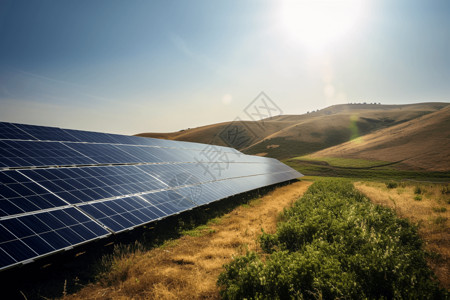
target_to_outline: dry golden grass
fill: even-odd
[[[354,186],[372,200],[374,203],[390,207],[394,209],[399,217],[406,218],[414,223],[419,225],[419,233],[425,242],[425,248],[435,254],[434,257],[429,257],[428,262],[442,284],[446,289],[450,288],[450,199],[449,194],[442,194],[442,184],[401,184],[396,188],[388,189],[384,183],[374,182],[357,182]],[[415,193],[416,187],[420,187],[423,193],[419,194]]]
[[[421,169],[431,171],[450,171],[450,106],[440,110],[412,120],[407,122],[376,131],[354,140],[331,147],[312,154],[313,157],[335,157],[358,158],[374,160],[392,161],[390,162],[402,161],[402,165],[414,169]]]
[[[267,140],[278,138],[284,138],[288,140],[306,143],[320,143],[325,148],[329,146],[327,140],[336,138],[336,133],[340,133],[346,136],[356,120],[360,124],[361,128],[372,129],[402,122],[416,118],[425,113],[434,112],[447,105],[447,103],[420,103],[407,105],[354,105],[348,104],[332,106],[313,113],[298,115],[282,115],[259,121],[246,121],[234,122],[234,124],[246,132],[250,131],[253,138],[253,143],[240,150],[249,153],[254,153],[252,148]],[[170,133],[141,133],[137,136],[169,139],[221,145],[228,145],[220,137],[220,133],[225,130],[232,122],[213,124]],[[304,154],[304,152],[298,153],[294,150],[292,157]],[[430,153],[426,153],[423,157],[430,157]],[[260,149],[255,152],[268,152]],[[415,147],[422,146],[417,142]],[[434,132],[440,136],[439,130]],[[445,129],[443,124],[439,129]],[[431,153],[437,156],[438,153]],[[441,147],[436,149],[446,149]],[[329,131],[333,132],[327,135]]]
[[[265,152],[260,152],[262,153],[257,153],[253,155],[260,156],[265,156],[269,153]]]
[[[218,299],[219,295],[216,283],[218,275],[223,271],[223,265],[231,260],[234,255],[245,253],[246,249],[260,251],[256,238],[261,234],[261,227],[267,232],[275,232],[278,214],[286,207],[290,205],[304,193],[311,183],[307,182],[298,182],[293,184],[279,188],[263,197],[253,201],[248,205],[243,205],[219,219],[209,223],[207,228],[202,226],[202,236],[184,236],[175,242],[171,242],[159,248],[144,252],[138,252],[121,258],[115,262],[113,270],[102,281],[87,286],[76,294],[65,297],[67,299]]]

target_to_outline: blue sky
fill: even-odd
[[[0,2],[0,120],[5,121],[128,134],[172,131],[245,117],[242,110],[263,90],[287,114],[299,114],[338,103],[357,102],[380,102],[384,104],[397,104],[434,101],[450,102],[450,0],[327,0],[304,1],[300,4],[287,1],[92,1],[42,0],[38,1],[4,0]]]

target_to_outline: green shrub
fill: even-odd
[[[419,201],[423,200],[422,199],[422,196],[420,195],[416,195],[414,198],[414,200]]]
[[[439,216],[434,219],[434,223],[438,225],[442,225],[446,223],[448,219],[448,218],[441,216]]]
[[[387,188],[390,189],[397,188],[398,184],[395,182],[387,182],[386,185]]]
[[[418,195],[422,194],[424,191],[420,186],[416,186],[414,190],[414,193]]]
[[[450,194],[450,189],[448,185],[444,185],[446,186],[442,186],[441,191],[442,194],[447,195],[445,194]]]
[[[339,180],[328,180],[314,183],[299,201],[283,213],[283,221],[278,224],[277,232],[273,234],[263,233],[260,239],[261,248],[268,254],[264,260],[252,251],[245,256],[235,258],[231,263],[225,266],[225,271],[219,276],[218,284],[221,288],[221,296],[225,299],[284,299],[387,298],[445,298],[445,291],[439,289],[430,270],[426,264],[422,243],[418,236],[416,227],[411,225],[405,220],[397,218],[391,209],[374,205],[356,190],[350,182]]]
[[[438,213],[442,212],[446,212],[448,210],[444,207],[433,207],[432,209],[433,211]]]

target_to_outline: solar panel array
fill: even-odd
[[[75,246],[123,231],[212,202],[258,188],[294,179],[303,175],[274,159],[245,155],[232,148],[195,143],[147,138],[0,122],[0,270],[32,261],[37,258],[70,249]]]

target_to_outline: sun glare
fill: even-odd
[[[348,36],[360,25],[360,22],[363,17],[365,0],[286,0],[281,3],[280,18],[280,22],[283,32],[287,35],[289,39],[302,44],[306,47],[313,50],[320,50],[327,46]]]

